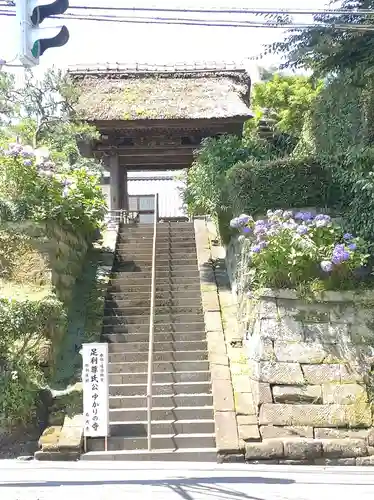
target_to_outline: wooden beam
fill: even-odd
[[[176,128],[185,128],[187,129],[194,128],[198,129],[203,128],[220,127],[225,128],[226,125],[243,125],[245,122],[253,116],[249,114],[241,116],[222,118],[194,119],[150,119],[128,120],[95,120],[91,121],[99,130],[124,129],[139,129],[160,128],[164,129],[167,128],[171,129]]]
[[[157,171],[162,170],[160,171],[171,170],[181,170],[191,167],[191,162],[190,164],[182,163],[172,163],[168,164],[162,163],[151,163],[142,165],[136,164],[120,164],[121,168],[125,168],[129,171],[146,171],[153,170]]]
[[[154,154],[152,153],[161,154],[165,154],[180,153],[184,154],[188,153],[192,154],[194,151],[200,147],[199,145],[191,146],[187,146],[183,145],[175,147],[159,146],[150,147],[124,146],[116,147],[110,144],[99,144],[94,147],[94,152],[110,152],[114,150],[120,155],[135,155]]]

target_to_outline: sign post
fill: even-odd
[[[87,343],[82,345],[83,371],[82,375],[83,393],[84,431],[84,437],[86,442],[87,437],[105,437],[105,449],[107,452],[107,439],[109,435],[109,388],[108,365],[108,343]]]

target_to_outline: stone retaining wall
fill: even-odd
[[[236,239],[227,250],[226,257],[228,270],[238,302],[238,321],[243,338],[248,360],[252,397],[258,420],[258,427],[262,442],[245,442],[246,461],[272,461],[290,463],[294,461],[301,463],[360,465],[374,465],[374,436],[372,406],[372,365],[374,361],[374,294],[367,293],[359,295],[348,292],[327,292],[316,302],[302,301],[293,290],[263,290],[259,296],[249,298],[245,292],[245,266],[240,257],[245,257]]]

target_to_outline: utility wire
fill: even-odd
[[[288,14],[291,15],[317,15],[321,14],[332,15],[356,15],[360,16],[366,14],[374,14],[374,9],[368,9],[299,9],[284,8],[280,9],[265,9],[227,8],[206,9],[202,8],[172,8],[142,7],[117,7],[111,6],[107,7],[101,6],[89,6],[71,5],[69,9],[101,11],[116,11],[139,12],[160,12],[183,13],[193,13],[226,14],[254,14],[267,15],[265,14],[278,15]]]
[[[93,15],[87,14],[83,15],[79,15],[72,13],[63,13],[65,14],[51,17],[58,19],[64,19],[88,21],[103,22],[109,22],[135,24],[150,24],[196,26],[215,27],[267,28],[284,29],[332,28],[337,29],[360,31],[374,31],[374,24],[362,24],[358,25],[352,24],[327,24],[315,23],[311,24],[303,23],[284,23],[268,22],[238,21],[211,20],[187,18],[141,17],[131,16],[125,17],[106,15]],[[15,17],[15,12],[0,9],[0,16]]]
[[[268,9],[225,8],[169,8],[147,7],[126,7],[104,6],[92,6],[70,5],[68,10],[102,11],[133,12],[148,12],[181,13],[223,14],[232,14],[236,15],[240,14],[267,15],[331,15],[349,15],[353,16],[374,15],[374,9],[301,9],[296,8]],[[0,3],[1,5],[12,7],[16,4],[12,1],[1,0]]]

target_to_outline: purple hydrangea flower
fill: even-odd
[[[325,260],[326,261],[322,261],[320,264],[321,269],[325,272],[331,272],[333,268],[333,263],[329,261]]]
[[[28,167],[31,166],[32,166],[32,160],[28,159],[27,159],[23,161],[24,166]]]
[[[305,235],[308,231],[308,227],[304,225],[300,225],[296,228],[296,232],[301,235]]]
[[[313,219],[313,216],[311,212],[297,212],[294,217],[296,220],[300,220],[305,221],[305,222],[310,220]]]
[[[21,152],[22,157],[27,158],[31,158],[35,156],[35,154],[33,148],[30,146],[24,146]]]
[[[318,227],[326,227],[331,221],[331,217],[328,215],[322,214],[318,214],[314,219],[315,226]]]
[[[240,225],[239,223],[239,219],[237,218],[233,218],[230,222],[230,227],[234,229],[238,229]]]
[[[349,259],[350,257],[350,253],[348,252],[343,244],[337,244],[333,250],[332,261],[335,264],[339,264]]]
[[[283,218],[286,220],[291,219],[293,216],[293,212],[291,211],[284,211],[283,214]]]
[[[252,231],[250,227],[246,226],[244,227],[242,228],[244,229],[242,229],[244,233],[248,234],[252,232],[250,231]]]
[[[355,251],[357,248],[357,247],[356,243],[352,243],[348,245],[348,247],[351,251]]]
[[[267,225],[265,221],[261,220],[255,223],[254,232],[253,230],[254,235],[266,234],[267,229]]]
[[[262,249],[260,245],[258,244],[259,245],[255,245],[251,247],[251,251],[254,253],[259,253],[261,250]]]
[[[263,249],[267,247],[268,246],[268,242],[264,240],[260,241],[259,241],[257,245],[255,246],[257,246],[261,249]]]
[[[344,240],[349,240],[353,239],[353,235],[350,233],[345,233],[343,236]]]
[[[242,214],[237,218],[240,225],[246,225],[250,221],[251,217],[245,214]]]
[[[277,209],[279,210],[275,210],[273,214],[276,217],[283,217],[283,210]]]

